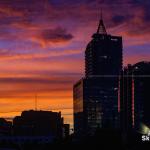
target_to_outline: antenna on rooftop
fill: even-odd
[[[35,111],[37,111],[37,94],[35,94]]]

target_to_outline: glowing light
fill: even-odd
[[[142,134],[146,134],[147,136],[150,132],[150,128],[146,125],[142,123],[140,127],[140,133]]]

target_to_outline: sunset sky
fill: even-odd
[[[124,58],[124,66],[128,63],[135,63],[139,61],[150,61],[150,0],[112,0],[86,0],[0,0],[0,117],[12,117],[16,115],[19,115],[22,110],[34,109],[35,97],[37,93],[38,101],[38,109],[58,111],[62,111],[66,123],[72,123],[72,88],[74,83],[84,75],[84,53],[86,45],[91,39],[92,34],[96,31],[100,14],[100,9],[103,8],[103,16],[106,27],[109,34],[123,36]]]

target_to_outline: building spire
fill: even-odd
[[[103,22],[103,17],[102,10],[101,8],[100,18],[98,27],[97,32],[97,34],[107,34],[105,26]]]

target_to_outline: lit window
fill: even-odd
[[[118,39],[112,38],[110,39],[113,41],[118,41]]]
[[[101,58],[107,59],[108,58],[105,54],[104,56],[101,56]]]

